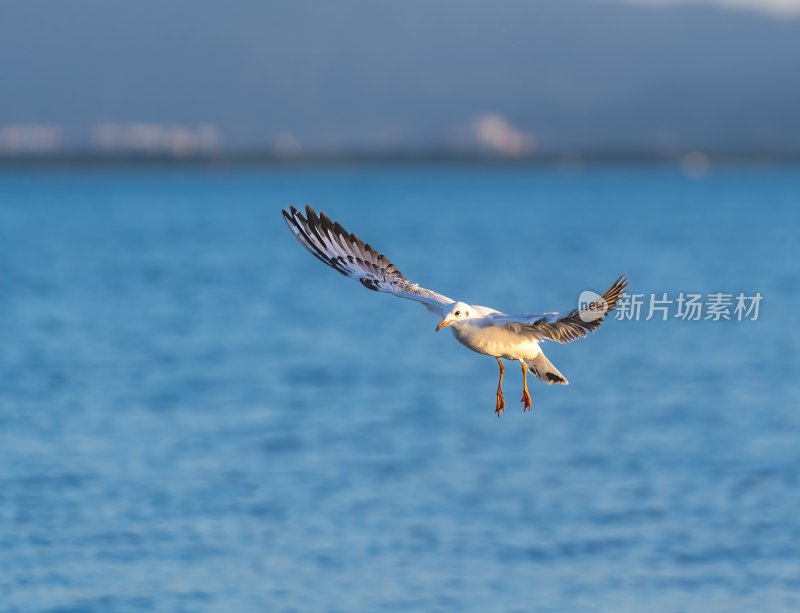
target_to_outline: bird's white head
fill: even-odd
[[[437,332],[445,327],[456,325],[456,326],[462,321],[474,316],[474,308],[464,302],[456,302],[441,322],[437,325],[436,330]]]

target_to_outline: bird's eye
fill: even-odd
[[[460,315],[460,311],[456,311],[455,314],[456,317],[459,317]]]

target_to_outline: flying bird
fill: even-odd
[[[626,277],[621,275],[601,297],[593,293],[593,300],[563,314],[553,313],[508,315],[491,308],[457,301],[411,282],[382,254],[321,212],[319,215],[308,205],[304,215],[292,206],[281,213],[296,239],[314,256],[343,275],[357,280],[368,289],[419,302],[440,318],[436,331],[448,327],[459,342],[475,352],[494,357],[499,365],[495,412],[499,416],[506,407],[502,387],[505,368],[501,359],[517,361],[521,366],[523,378],[522,410],[530,410],[532,403],[527,383],[527,371],[545,383],[568,384],[567,380],[542,352],[540,343],[545,340],[566,343],[585,336],[599,327],[608,313],[614,308],[627,285]]]

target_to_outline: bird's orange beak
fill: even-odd
[[[441,330],[442,328],[450,326],[452,323],[452,321],[444,320],[442,320],[437,326],[435,331],[437,332]]]

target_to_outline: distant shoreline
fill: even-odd
[[[386,153],[362,152],[279,155],[267,152],[250,152],[188,155],[130,153],[108,154],[92,152],[73,152],[38,154],[0,154],[0,170],[17,169],[55,168],[68,169],[72,168],[179,167],[240,168],[355,166],[384,165],[441,165],[458,164],[488,166],[539,166],[578,170],[587,166],[600,166],[621,164],[664,165],[681,165],[695,161],[698,155],[712,165],[800,165],[800,152],[701,152],[663,153],[644,151],[617,151],[619,152],[545,153],[520,156],[510,156],[474,153],[434,152],[394,152]]]

